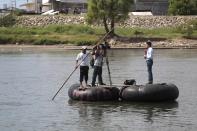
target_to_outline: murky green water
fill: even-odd
[[[64,81],[74,69],[76,54],[80,51],[58,51],[42,52],[25,51],[21,50],[9,52],[4,51],[0,53],[0,131],[60,131],[64,130],[81,131],[140,131],[144,130],[149,131],[171,131],[175,130],[180,131],[195,131],[197,127],[197,104],[197,49],[189,50],[178,49],[164,50],[155,50],[153,71],[154,77],[154,82],[170,82],[175,84],[178,86],[180,93],[179,97],[176,102],[166,103],[159,103],[109,102],[82,102],[70,101],[67,95],[68,86],[78,81],[79,70],[77,70],[53,102],[51,99]],[[125,79],[134,78],[137,80],[137,84],[145,84],[147,80],[146,64],[143,58],[143,50],[131,50],[110,50],[109,55],[110,65],[113,83],[117,84],[121,84]],[[105,64],[103,76],[105,80],[105,83],[109,83]],[[91,69],[89,74],[90,78],[89,82],[91,81],[92,69]]]

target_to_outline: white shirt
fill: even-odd
[[[80,52],[77,56],[76,60],[78,61],[82,61],[81,62],[80,66],[89,66],[89,54],[87,51],[86,54],[85,54],[81,52]]]
[[[153,61],[153,48],[151,47],[150,46],[147,50],[146,59],[152,59]]]

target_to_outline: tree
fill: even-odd
[[[170,0],[169,5],[168,13],[171,15],[196,15],[197,13],[197,1],[195,0]]]
[[[131,7],[131,6],[133,2],[132,0],[88,0],[88,8],[87,19],[88,23],[100,22],[103,23],[104,27],[106,32],[109,32],[111,30],[112,30],[111,33],[112,37],[114,34],[115,23],[120,22],[118,21],[125,20],[128,16],[128,12],[130,11]]]

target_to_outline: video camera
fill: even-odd
[[[105,43],[102,43],[93,47],[93,50],[96,50],[98,48],[106,50],[106,49],[110,49],[111,48],[107,42],[103,42]]]
[[[111,48],[107,42],[105,40],[105,42],[99,45],[99,47],[100,45],[102,49],[110,49]]]

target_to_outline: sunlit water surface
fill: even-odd
[[[79,76],[79,69],[75,72],[55,99],[55,101],[51,101],[51,99],[60,87],[64,81],[74,69],[76,55],[80,51],[46,51],[42,52],[38,51],[26,51],[20,50],[8,52],[4,51],[0,53],[0,131],[59,131],[63,130],[68,131],[124,131],[140,131],[144,130],[149,131],[191,131],[195,131],[197,127],[197,50],[177,49],[163,50],[155,49],[154,54],[154,63],[153,67],[154,83],[173,83],[178,86],[180,93],[179,97],[176,102],[160,103],[110,102],[81,102],[69,100],[67,93],[69,86],[74,83],[78,82]],[[134,50],[128,49],[126,50],[110,50],[109,53],[110,66],[113,84],[122,84],[124,80],[134,78],[138,84],[145,84],[147,80],[146,62],[143,58],[143,49]],[[109,83],[106,65],[104,65],[103,74],[105,83]],[[91,82],[92,70],[90,68],[89,77],[89,82]]]

